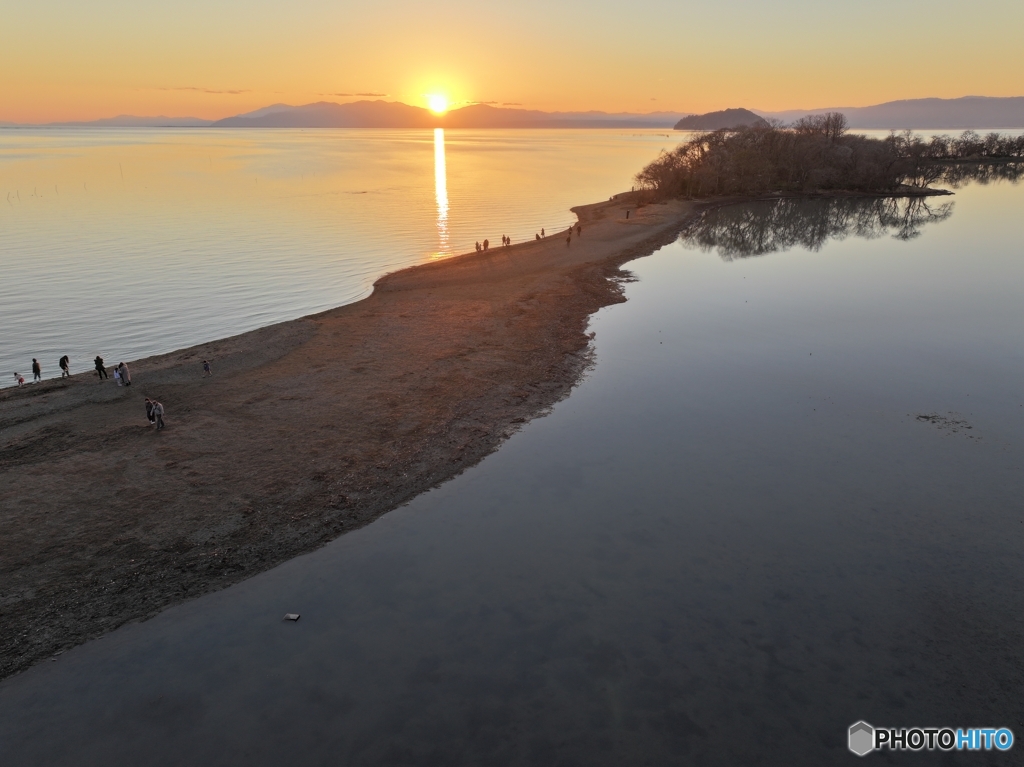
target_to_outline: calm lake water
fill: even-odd
[[[1024,350],[1023,186],[969,186],[924,208],[856,202],[743,206],[710,214],[680,241],[630,265],[639,281],[626,285],[629,300],[594,316],[596,367],[571,395],[470,471],[361,530],[232,588],[185,604],[84,646],[0,684],[0,763],[12,765],[206,764],[487,765],[831,765],[860,763],[846,749],[846,729],[860,718],[879,726],[1008,727],[1024,738]],[[1021,743],[1008,753],[872,755],[879,763],[1019,764]],[[282,622],[284,612],[301,613],[299,623]]]
[[[56,360],[68,353],[74,372],[89,370],[97,353],[113,364],[200,343],[351,302],[368,294],[374,281],[385,273],[431,259],[471,251],[476,241],[499,242],[503,233],[517,242],[572,222],[571,206],[598,201],[630,188],[634,173],[680,137],[652,130],[541,131],[233,130],[0,130],[0,326],[0,386],[13,384],[13,371],[29,374],[32,357],[40,359],[46,377],[60,375]]]

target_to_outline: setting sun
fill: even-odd
[[[442,114],[448,111],[449,105],[447,97],[442,94],[431,94],[426,96],[429,109],[436,114]]]

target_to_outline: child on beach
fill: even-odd
[[[23,377],[19,373],[15,372],[14,375],[16,382],[19,387],[24,385],[25,381]]]
[[[212,376],[212,372],[210,364],[207,360],[203,359],[202,365],[203,373],[204,377]]]
[[[114,371],[114,379],[118,387],[122,386],[120,368],[115,366]]]
[[[150,426],[154,425],[156,422],[154,414],[154,403],[148,396],[145,400],[145,404],[147,419]]]

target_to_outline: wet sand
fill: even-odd
[[[144,619],[177,602],[232,584],[360,527],[482,460],[523,424],[566,396],[589,366],[588,317],[599,308],[621,300],[619,265],[669,242],[695,213],[695,205],[680,201],[637,208],[625,194],[612,201],[573,209],[584,230],[567,245],[565,231],[544,239],[426,264],[381,278],[368,299],[338,309],[130,364],[133,386],[98,381],[93,372],[0,392],[0,678],[133,620]],[[165,404],[167,428],[158,434],[146,421],[143,402],[148,395]],[[203,378],[201,360],[210,359],[215,375]]]

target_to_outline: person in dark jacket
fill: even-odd
[[[33,358],[32,364],[33,382],[42,380],[41,373],[41,367],[36,358]]]
[[[64,376],[70,377],[69,366],[69,358],[66,354],[60,358],[59,362],[59,366],[62,372],[61,377],[62,378],[66,377]]]
[[[105,367],[103,358],[97,355],[95,359],[95,368],[100,379],[101,380],[105,378],[109,379],[107,372]]]

